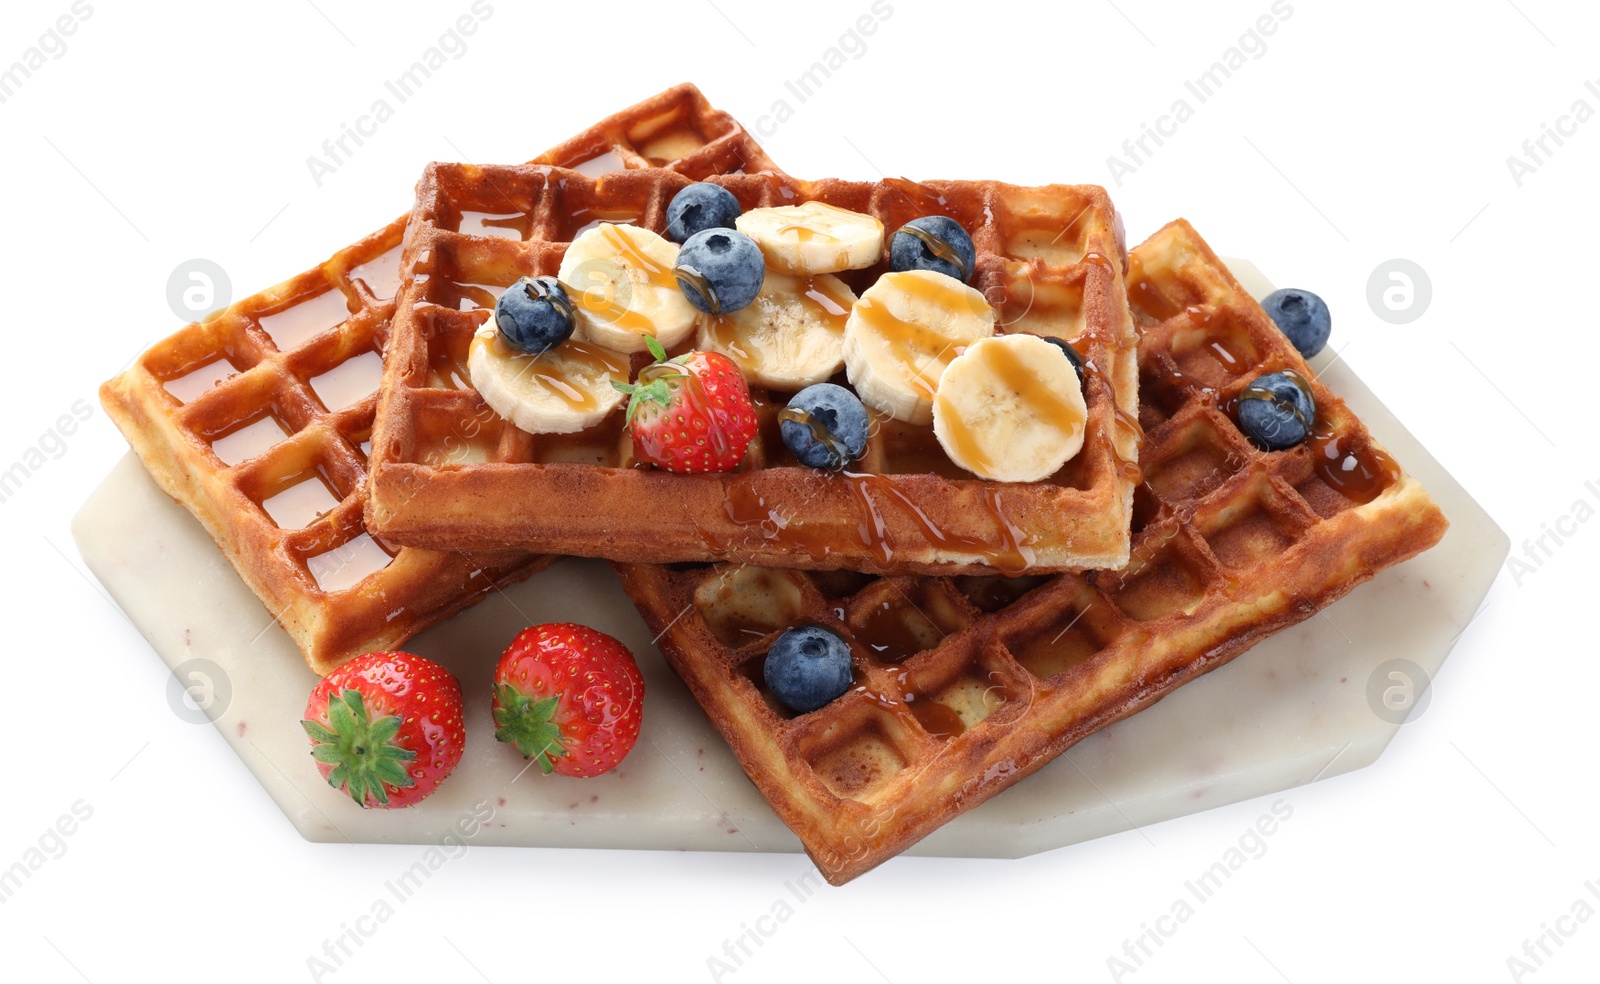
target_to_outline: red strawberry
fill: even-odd
[[[636,384],[613,383],[618,389],[631,395],[627,413],[636,457],[675,473],[729,472],[741,462],[758,428],[754,409],[743,374],[733,362],[719,353],[693,352],[669,361],[658,340],[646,335],[646,342],[657,361],[640,371]]]
[[[312,740],[312,756],[330,785],[345,790],[360,806],[392,808],[411,805],[431,794],[459,763],[464,749],[463,705],[460,684],[447,670],[433,662],[405,652],[381,652],[361,655],[328,675],[312,691],[301,724]]]
[[[497,740],[515,745],[525,758],[536,759],[545,775],[554,772],[573,777],[591,777],[613,769],[630,751],[638,738],[645,682],[631,653],[620,641],[585,626],[568,623],[550,623],[524,629],[507,648],[496,667],[493,712]]]

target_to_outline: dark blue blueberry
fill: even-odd
[[[697,233],[714,228],[732,229],[742,210],[736,197],[726,189],[718,185],[707,183],[697,183],[686,187],[676,194],[667,208],[665,236],[669,240],[681,244]]]
[[[785,444],[801,463],[810,467],[837,471],[846,468],[865,451],[868,433],[868,416],[862,401],[848,389],[832,383],[820,383],[808,387],[795,394],[780,415],[780,431]]]
[[[518,351],[530,354],[539,354],[564,342],[572,333],[575,325],[573,306],[563,286],[554,277],[523,277],[508,288],[498,299],[495,310],[496,322],[500,334],[507,344]]]
[[[1084,360],[1072,345],[1063,339],[1050,336],[1037,336],[1057,347],[1067,356],[1075,371],[1081,384],[1086,383],[1085,376]]]
[[[753,301],[764,283],[765,261],[759,248],[752,239],[732,229],[712,228],[694,234],[681,246],[674,270],[681,290],[692,305],[700,311],[715,315],[737,311]]]
[[[847,691],[853,679],[849,647],[837,634],[815,625],[789,629],[775,641],[764,661],[763,675],[768,687],[779,702],[797,713],[806,713],[821,708]]]
[[[976,258],[974,245],[970,236],[960,224],[951,218],[936,215],[917,218],[905,224],[892,237],[890,251],[891,271],[926,270],[942,273],[963,282],[971,280]]]
[[[1285,450],[1304,441],[1311,429],[1317,413],[1314,397],[1306,380],[1292,369],[1261,376],[1250,383],[1238,396],[1235,409],[1235,417],[1240,430],[1257,445],[1269,451]]]
[[[1317,294],[1304,290],[1286,288],[1275,291],[1262,300],[1261,305],[1283,333],[1306,360],[1312,358],[1325,347],[1331,332],[1331,315],[1325,302]]]

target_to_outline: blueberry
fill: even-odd
[[[1037,336],[1057,347],[1065,354],[1072,365],[1078,377],[1080,384],[1085,384],[1084,369],[1085,364],[1082,357],[1071,344],[1060,338],[1049,336]]]
[[[1320,353],[1328,341],[1331,331],[1331,315],[1325,302],[1317,294],[1304,290],[1285,288],[1274,291],[1261,301],[1261,305],[1283,333],[1292,343],[1304,358],[1309,359]]]
[[[539,354],[564,342],[572,334],[575,324],[573,306],[564,288],[554,277],[523,277],[508,288],[497,301],[495,313],[499,333],[509,346],[523,353]]]
[[[742,211],[738,201],[732,193],[717,184],[698,183],[687,186],[676,194],[667,208],[665,236],[671,241],[682,244],[695,234],[711,228],[733,228]]]
[[[1259,446],[1269,451],[1284,450],[1304,441],[1311,429],[1317,413],[1314,397],[1305,379],[1291,369],[1261,376],[1250,383],[1238,396],[1235,409],[1235,417],[1242,432]]]
[[[963,282],[971,280],[976,258],[972,238],[959,223],[947,217],[935,215],[918,218],[906,223],[892,238],[890,252],[891,271],[926,270],[942,273]]]
[[[681,290],[692,305],[700,311],[715,315],[737,311],[753,301],[764,283],[765,261],[759,248],[752,239],[732,229],[712,228],[694,234],[681,246],[674,269]]]
[[[779,702],[798,713],[806,713],[821,708],[847,691],[852,681],[852,671],[849,647],[839,636],[827,629],[815,626],[804,626],[788,630],[776,640],[765,658],[763,672],[766,683]]]
[[[867,441],[868,417],[862,401],[849,390],[833,383],[819,383],[799,391],[780,414],[780,431],[785,444],[802,464],[814,468],[841,470],[857,459],[864,452]]]

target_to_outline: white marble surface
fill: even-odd
[[[415,639],[407,648],[446,664],[460,677],[467,695],[468,747],[458,771],[433,797],[406,811],[362,811],[320,780],[298,721],[315,679],[294,647],[188,514],[159,491],[130,453],[94,492],[75,519],[74,534],[84,559],[170,668],[205,659],[214,667],[216,726],[299,831],[315,841],[437,843],[482,799],[495,805],[490,825],[474,841],[507,845],[797,852],[799,842],[775,817],[656,651],[647,630],[603,563],[568,559]],[[1477,610],[1509,547],[1504,533],[1341,363],[1321,376],[1435,497],[1453,525],[1436,549],[1382,574],[1309,621],[1279,634],[1149,709],[1085,740],[1029,779],[933,833],[909,853],[961,856],[1019,857],[1344,773],[1375,761],[1399,726],[1375,712],[1367,694],[1374,671],[1391,659],[1409,659],[1432,677]],[[523,761],[490,738],[488,675],[503,646],[527,623],[575,620],[616,635],[638,655],[648,684],[640,745],[615,773],[587,781],[523,772]],[[1251,265],[1230,260],[1241,280],[1259,295],[1272,288]]]

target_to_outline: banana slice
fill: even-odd
[[[814,201],[800,205],[760,208],[743,213],[736,221],[736,229],[757,242],[771,269],[793,275],[828,273],[869,267],[880,259],[884,232],[883,223],[874,217]]]
[[[695,328],[699,315],[680,290],[673,272],[678,247],[651,231],[640,227],[601,223],[571,242],[557,274],[574,302],[577,326],[573,337],[623,353],[646,352],[645,335],[653,335],[668,349],[684,341]]]
[[[838,278],[824,274],[803,278],[769,272],[759,294],[751,304],[731,314],[703,317],[696,342],[698,349],[720,352],[733,360],[753,383],[779,390],[795,391],[827,379],[842,369],[844,328],[857,297]]]
[[[577,432],[599,422],[622,403],[625,397],[611,385],[612,379],[625,383],[629,377],[629,360],[622,354],[571,339],[538,355],[523,354],[505,345],[499,337],[494,315],[476,332],[469,348],[468,370],[473,386],[494,412],[528,433],[564,434]]]
[[[1050,477],[1083,448],[1086,407],[1077,373],[1062,352],[1044,340],[1030,335],[1007,335],[978,340],[951,362],[940,381],[933,403],[933,427],[937,440],[954,463],[983,478],[1008,482],[1034,482]]]
[[[927,270],[884,273],[857,301],[846,324],[843,351],[848,377],[863,401],[900,421],[926,425],[932,418],[934,396],[947,366],[970,344],[994,334],[995,312],[978,291],[942,274]]]

